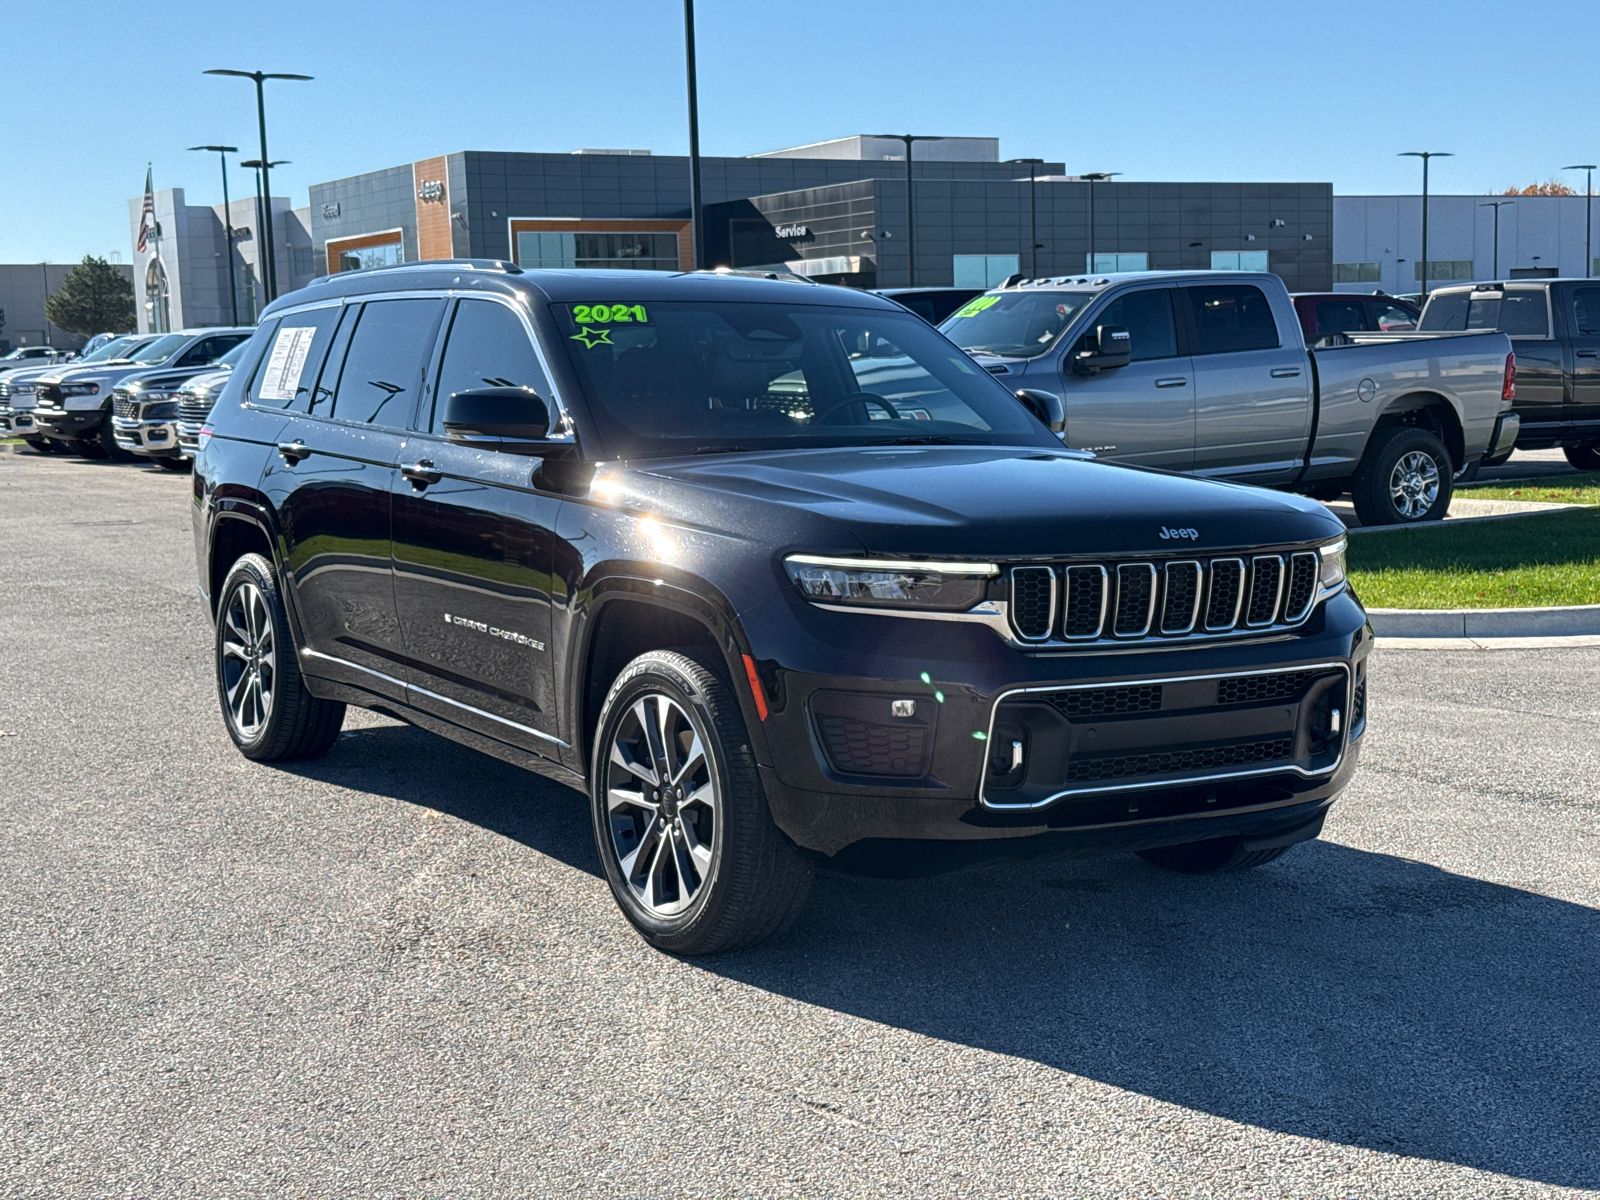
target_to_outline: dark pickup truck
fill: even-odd
[[[676,953],[704,953],[770,938],[796,917],[817,862],[878,873],[926,871],[1019,856],[1137,852],[1156,865],[1191,873],[1254,866],[1317,834],[1328,808],[1353,776],[1366,718],[1367,617],[1344,579],[1344,526],[1320,504],[1297,496],[1107,463],[1068,449],[994,378],[927,323],[890,300],[849,289],[702,272],[530,271],[494,262],[430,262],[335,275],[271,305],[198,436],[192,509],[201,589],[209,599],[221,720],[243,754],[255,760],[305,759],[331,747],[350,704],[377,709],[588,792],[599,861],[621,910],[650,943]]]
[[[1516,389],[1514,408],[1521,423],[1516,449],[1562,448],[1570,464],[1582,470],[1600,470],[1600,279],[1552,279],[1480,283],[1439,289],[1431,293],[1419,324],[1423,332],[1496,331],[1509,335],[1516,357]],[[1482,465],[1496,465],[1510,456],[1509,446],[1502,454],[1485,458]]]

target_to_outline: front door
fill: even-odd
[[[1124,326],[1131,334],[1132,360],[1128,365],[1085,377],[1071,371],[1072,350],[1067,355],[1062,372],[1067,421],[1064,439],[1069,447],[1091,451],[1109,460],[1180,471],[1191,470],[1194,456],[1194,389],[1191,358],[1179,354],[1173,289],[1157,287],[1122,293],[1089,319],[1090,329],[1103,325]]]
[[[306,410],[281,433],[279,453],[264,476],[263,488],[277,501],[289,590],[300,625],[308,672],[404,700],[404,646],[395,609],[392,564],[391,497],[409,421],[420,389],[422,365],[443,305],[442,299],[379,300],[344,308],[316,382],[308,385],[295,361],[317,353],[318,340],[340,316],[340,308],[313,310],[299,327],[293,314],[284,319],[255,386],[300,394]]]
[[[494,300],[473,298],[457,301],[434,378],[394,484],[395,594],[411,678],[410,702],[416,707],[498,739],[555,758],[557,750],[556,701],[550,646],[552,537],[561,500],[533,486],[537,457],[469,449],[445,440],[442,418],[450,394],[491,386],[526,386],[553,404],[551,388],[522,319],[513,308]]]
[[[1282,345],[1277,321],[1265,292],[1250,283],[1183,288],[1184,306],[1190,321],[1196,388],[1195,472],[1204,476],[1261,483],[1287,481],[1298,471],[1309,434],[1312,392],[1308,357],[1298,337],[1293,345]]]

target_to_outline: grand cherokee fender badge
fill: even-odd
[[[446,612],[443,615],[445,624],[468,629],[539,651],[545,651],[545,643],[541,641],[516,632],[502,629],[477,620]]]
[[[1198,531],[1194,528],[1171,528],[1164,526],[1160,528],[1159,535],[1163,540],[1181,539],[1192,540],[1198,540]]]

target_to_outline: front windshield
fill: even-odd
[[[552,309],[604,440],[619,458],[741,449],[931,443],[1060,446],[999,383],[917,317],[901,311],[763,303],[666,302],[648,304],[555,304]]]
[[[130,348],[138,343],[138,339],[131,336],[124,336],[110,341],[81,359],[79,363],[86,363],[104,361],[118,357]]]
[[[133,362],[142,365],[156,365],[164,362],[186,344],[190,339],[190,335],[180,334],[170,334],[163,337],[158,338],[131,356]]]
[[[970,301],[938,327],[955,343],[968,351],[1029,358],[1039,355],[1051,348],[1076,315],[1095,298],[1096,293],[1048,291],[1006,291],[985,294]]]

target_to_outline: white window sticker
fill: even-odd
[[[317,331],[314,326],[281,328],[277,333],[263,377],[259,397],[263,401],[287,402],[294,399],[299,389],[301,376]]]

